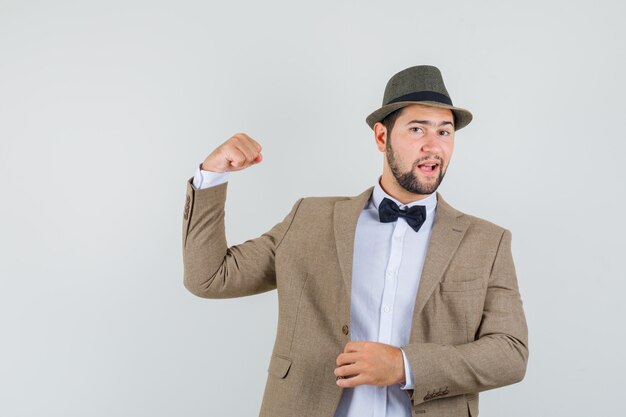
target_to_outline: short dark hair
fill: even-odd
[[[401,114],[405,107],[402,107],[398,109],[389,114],[382,119],[381,122],[383,124],[387,130],[387,136],[389,137],[397,119]]]

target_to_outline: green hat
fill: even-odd
[[[417,103],[437,107],[450,109],[454,115],[456,131],[468,125],[472,119],[472,115],[468,110],[453,106],[451,99],[445,87],[440,70],[434,66],[426,65],[408,67],[394,75],[388,82],[385,89],[382,106],[367,117],[366,122],[373,129],[374,124],[381,121],[392,112],[405,106]]]

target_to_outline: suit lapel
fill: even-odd
[[[374,187],[372,186],[357,196],[342,200],[336,202],[334,208],[334,228],[335,240],[339,262],[347,293],[347,300],[350,300],[351,292],[352,272],[355,232],[358,219],[364,207],[371,195]]]
[[[455,253],[470,223],[461,213],[446,203],[438,192],[437,201],[436,217],[433,226],[418,290],[413,315],[413,322],[416,322],[415,318],[419,315],[438,284]],[[333,215],[335,240],[339,263],[346,290],[347,308],[350,304],[355,231],[358,219],[364,207],[371,195],[374,187],[370,187],[362,193],[357,196],[335,202]]]
[[[426,255],[415,304],[413,318],[415,323],[415,318],[419,315],[436,287],[439,283],[446,269],[454,255],[469,225],[469,221],[458,211],[453,208],[445,202],[439,193],[437,193],[437,205],[436,214]]]

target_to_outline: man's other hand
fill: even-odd
[[[343,352],[338,356],[336,361],[337,367],[334,372],[337,377],[337,385],[344,388],[349,388],[364,384],[382,386],[405,382],[404,362],[402,352],[398,347],[375,342],[365,341],[361,342],[347,342]]]

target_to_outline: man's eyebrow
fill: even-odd
[[[408,125],[412,123],[426,124],[427,125],[433,126],[435,125],[433,121],[427,120],[411,120],[405,125]],[[450,121],[442,121],[438,126],[450,125],[453,126],[453,123]]]

